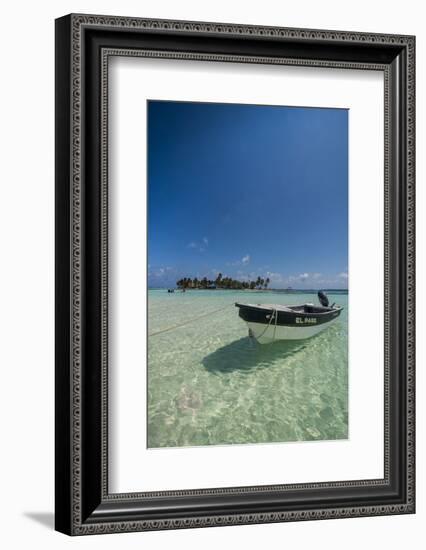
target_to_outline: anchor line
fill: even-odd
[[[278,313],[277,309],[274,310],[275,320],[274,335],[273,340],[275,340],[276,336],[277,323],[278,319]]]
[[[278,316],[277,309],[274,308],[267,325],[263,332],[258,336],[257,335],[257,339],[260,339],[266,332],[270,327],[272,320],[276,319],[275,320],[274,335],[273,340],[275,340],[275,335],[276,331],[277,323]]]
[[[234,305],[234,303],[230,304],[228,304],[225,306],[221,308],[208,312],[179,324],[157,331],[154,332],[148,335],[148,337],[156,336],[157,335],[177,329],[183,326],[187,325],[200,319],[217,313],[224,310],[229,307]]]

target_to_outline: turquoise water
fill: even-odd
[[[248,337],[247,325],[239,317],[234,302],[293,304],[318,301],[314,294],[295,293],[197,290],[168,294],[166,290],[149,290],[148,309],[149,335],[191,320],[181,328],[148,336],[148,447],[167,447],[346,439],[348,435],[348,295],[340,293],[328,293],[329,300],[345,307],[336,324],[309,340],[260,345]],[[223,307],[221,311],[194,321],[196,317]]]

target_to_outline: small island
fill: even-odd
[[[259,276],[256,280],[241,281],[230,277],[223,277],[221,273],[219,273],[215,280],[211,280],[206,277],[199,279],[196,277],[193,279],[185,277],[177,281],[176,284],[179,289],[209,289],[213,290],[218,289],[247,290],[266,290],[270,282],[269,278],[265,279]]]

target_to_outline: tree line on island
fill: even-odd
[[[242,281],[228,277],[223,277],[221,273],[219,273],[214,281],[204,277],[199,279],[196,277],[193,279],[185,277],[177,281],[176,284],[179,289],[233,289],[244,290],[267,289],[270,282],[269,278],[265,279],[259,276],[256,280]]]

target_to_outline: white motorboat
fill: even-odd
[[[317,306],[310,303],[299,305],[261,304],[235,304],[239,309],[239,316],[247,323],[250,336],[252,336],[261,344],[271,343],[280,340],[297,340],[310,338],[321,332],[336,322],[343,308],[335,304],[329,305],[329,301],[324,292],[318,291],[318,297],[321,305]]]

